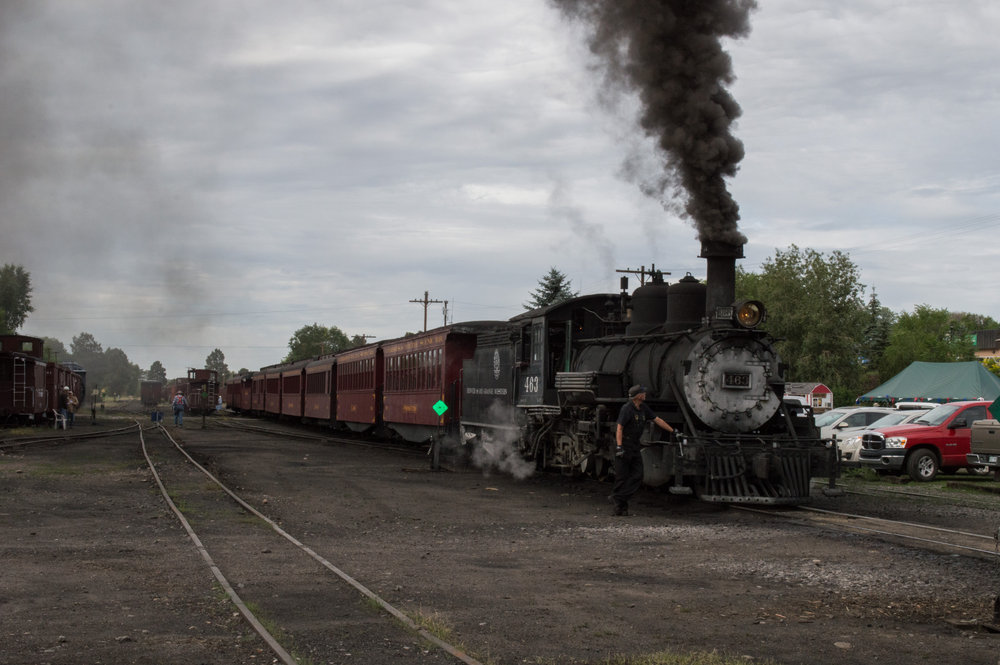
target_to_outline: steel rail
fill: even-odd
[[[202,557],[208,565],[213,575],[241,614],[254,630],[268,645],[279,659],[286,665],[297,665],[297,662],[271,634],[246,605],[218,567],[190,524],[171,498],[156,469],[147,449],[145,439],[140,428],[139,433],[142,451],[154,479],[166,503],[178,519]]]
[[[135,431],[137,424],[141,429],[141,425],[137,423],[124,427],[107,430],[68,433],[60,435],[53,435],[26,437],[19,437],[0,440],[0,450],[14,449],[36,443],[47,443],[108,437],[131,433]]]
[[[411,618],[309,547],[284,530],[275,522],[246,502],[200,464],[182,447],[173,438],[166,429],[160,428],[162,433],[191,463],[234,500],[237,504],[269,525],[273,530],[330,571],[375,603],[409,629],[467,665],[484,665],[460,649],[434,635],[415,622]],[[167,496],[161,483],[161,490],[178,516],[187,524]],[[207,553],[199,543],[199,549],[207,559]],[[152,469],[152,462],[147,458]],[[143,450],[145,455],[145,443]]]
[[[824,526],[831,529],[843,531],[858,531],[941,546],[954,549],[969,551],[994,557],[1000,556],[998,549],[984,549],[947,541],[921,537],[895,531],[890,531],[851,524],[836,525],[809,520],[802,521],[811,526]],[[819,513],[848,518],[883,522],[889,524],[895,524],[912,528],[943,532],[956,535],[994,541],[995,537],[927,525],[871,516],[867,516],[820,509],[804,506],[796,506],[796,511],[803,511]],[[734,509],[768,515],[774,518],[783,514],[744,506],[730,506]]]

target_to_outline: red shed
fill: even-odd
[[[305,366],[305,384],[304,417],[310,419],[321,421],[333,421],[336,413],[336,391],[337,361],[335,355],[327,355],[315,360]]]
[[[337,366],[337,389],[336,412],[338,420],[354,431],[361,432],[373,427],[380,422],[381,403],[384,378],[383,355],[380,344],[371,344],[344,352],[336,356]]]

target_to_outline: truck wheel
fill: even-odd
[[[936,456],[931,452],[927,450],[918,450],[911,455],[906,464],[909,477],[916,481],[924,482],[933,480],[936,476],[938,472],[938,462]]]

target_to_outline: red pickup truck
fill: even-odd
[[[914,481],[930,481],[941,471],[948,473],[968,466],[967,456],[970,451],[971,425],[976,421],[991,418],[987,410],[991,402],[981,400],[943,404],[931,410],[916,420],[904,425],[866,432],[862,436],[859,458],[861,465],[880,470],[899,472],[904,470]]]

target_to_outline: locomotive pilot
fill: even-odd
[[[622,406],[617,421],[615,463],[615,480],[612,500],[615,505],[613,514],[617,516],[628,516],[628,501],[640,488],[643,478],[643,466],[640,439],[647,422],[651,421],[665,431],[673,433],[674,429],[656,414],[645,402],[647,388],[635,384],[628,390],[629,400]]]

